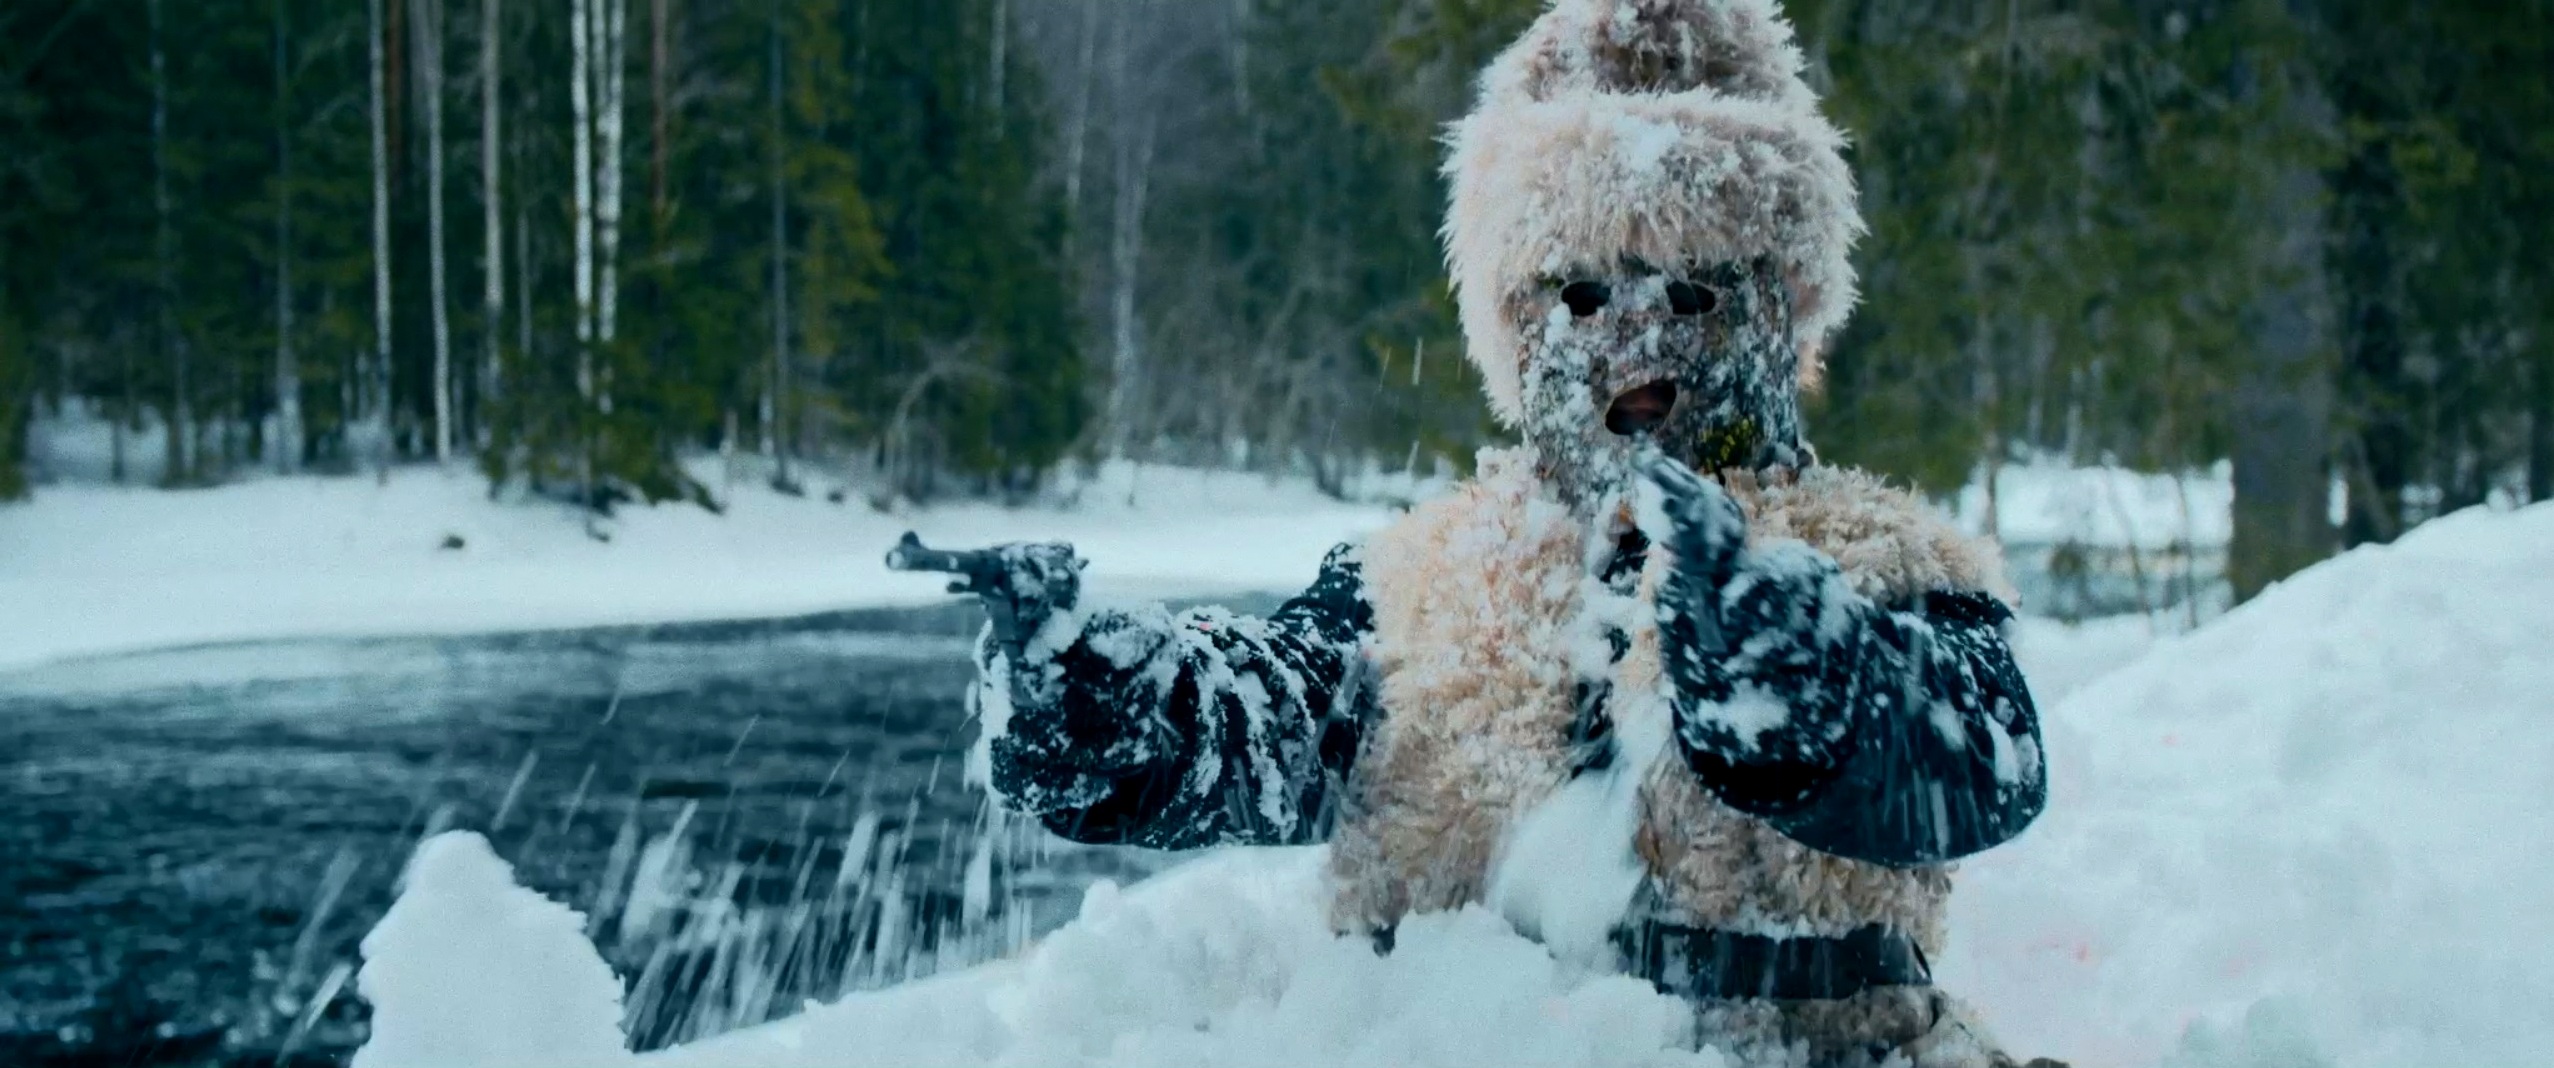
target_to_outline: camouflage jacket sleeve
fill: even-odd
[[[980,701],[986,720],[989,785],[1008,808],[1036,817],[1053,832],[1076,841],[1180,849],[1226,844],[1302,844],[1327,838],[1335,802],[1373,710],[1361,642],[1373,626],[1353,548],[1344,546],[1327,556],[1315,585],[1265,618],[1243,617],[1218,608],[1103,610],[1051,624],[1019,652],[1017,664],[990,640],[979,649]]]
[[[1681,750],[1695,773],[1724,803],[1769,823],[1796,841],[1831,854],[1893,866],[1941,863],[1991,848],[2019,834],[2045,806],[2046,780],[2038,716],[2003,633],[2010,611],[1984,592],[1942,591],[1886,606],[1854,593],[1830,559],[1796,543],[1749,555],[1714,597],[1702,585],[1671,582],[1662,591],[1662,614]],[[1700,611],[1716,611],[1726,642],[1722,656],[1702,654],[1677,620]]]

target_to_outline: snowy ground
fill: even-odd
[[[882,556],[904,530],[917,529],[930,544],[958,547],[1008,540],[1069,539],[1092,561],[1091,587],[1104,597],[1301,588],[1330,546],[1389,520],[1389,508],[1332,501],[1299,483],[1175,469],[1114,467],[1081,491],[1073,507],[958,506],[884,515],[859,502],[783,496],[747,479],[730,492],[724,517],[687,505],[623,509],[606,544],[588,537],[573,510],[546,504],[489,502],[482,477],[463,469],[400,468],[383,485],[370,478],[269,479],[182,493],[73,483],[42,487],[31,502],[0,506],[0,670],[59,658],[219,641],[266,638],[437,634],[775,616],[937,599],[940,583],[884,570]]]
[[[2554,505],[2511,515],[2464,513],[2319,567],[2197,632],[2158,641],[2126,668],[2103,675],[2094,665],[2148,643],[2137,625],[2024,634],[2046,709],[2057,795],[2050,814],[2022,840],[1966,867],[1941,980],[1974,1000],[2018,1053],[2063,1057],[2080,1067],[2277,1068],[2544,1064],[2554,1044],[2554,917],[2543,889],[2554,873],[2554,728]],[[1624,978],[1576,975],[1481,911],[1411,920],[1389,958],[1322,928],[1313,851],[1276,850],[1209,855],[1130,891],[1095,888],[1078,919],[1020,958],[811,1009],[799,1018],[636,1059],[595,1006],[617,989],[599,976],[572,918],[509,887],[503,863],[467,838],[433,843],[402,901],[378,931],[362,981],[380,1028],[357,1067],[649,1063],[690,1068],[875,1065],[1723,1064],[1714,1051],[1681,1051],[1679,1006]]]
[[[2546,888],[2554,873],[2554,599],[2554,505],[2512,515],[2470,511],[2420,527],[2392,548],[2362,550],[2316,568],[2193,634],[2160,642],[2143,658],[2060,702],[2047,719],[2055,793],[2049,814],[2019,845],[1972,863],[1953,907],[1958,943],[1943,968],[1944,980],[1975,995],[2020,1048],[2062,1053],[2086,1065],[2148,1063],[2189,1025],[2194,1049],[2250,1040],[2265,1047],[2256,1058],[2189,1059],[2183,1063],[2310,1064],[2278,1048],[2314,1049],[2337,1065],[2543,1065],[2554,1047],[2554,920]]]

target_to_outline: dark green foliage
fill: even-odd
[[[626,19],[623,188],[614,337],[581,344],[573,286],[569,23],[565,5],[507,0],[501,10],[503,313],[491,322],[480,297],[491,260],[480,221],[480,0],[441,0],[449,315],[457,423],[492,479],[588,500],[699,498],[679,459],[703,447],[772,448],[851,472],[886,464],[901,491],[1032,487],[1083,433],[1087,401],[1058,201],[1037,176],[1046,134],[1036,80],[1017,51],[997,79],[988,42],[998,0],[619,0]],[[0,492],[19,492],[25,421],[37,406],[86,400],[135,429],[192,412],[171,482],[216,480],[282,451],[342,471],[360,462],[347,438],[374,346],[369,32],[363,6],[303,0],[237,6],[162,3],[166,136],[154,157],[152,22],[134,11],[78,0],[30,0],[0,16]],[[433,328],[418,5],[385,0],[392,284],[390,424],[400,456],[432,454]],[[273,444],[278,258],[287,258],[304,440]],[[153,159],[166,159],[171,222],[163,256]],[[503,366],[489,394],[479,367],[492,342]],[[593,373],[579,383],[580,345]]]
[[[847,302],[827,330],[804,339],[826,382],[852,403],[834,416],[876,449],[906,493],[927,494],[948,486],[1025,490],[1060,458],[1083,430],[1085,386],[1063,257],[1063,219],[1053,191],[1036,185],[1032,152],[1045,133],[1031,112],[991,100],[990,4],[950,4],[921,0],[875,0],[855,29],[865,40],[837,97],[848,176],[871,193],[865,226],[891,266],[860,302]],[[1012,106],[1036,85],[1016,63],[1002,78]]]
[[[1088,155],[1070,223],[1088,323],[1085,348],[1108,367],[1105,434],[1093,451],[1304,473],[1335,493],[1361,468],[1432,470],[1440,461],[1465,465],[1491,426],[1461,352],[1435,234],[1443,210],[1433,123],[1407,108],[1384,48],[1400,19],[1390,4],[1335,0],[1280,3],[1083,2],[1048,0],[1041,25],[1060,40],[1052,93],[1065,158],[1049,165],[1072,179],[1077,93],[1093,113],[1078,129]],[[1137,256],[1126,255],[1129,236],[1141,235]]]
[[[495,480],[589,500],[703,498],[679,461],[706,448],[765,454],[776,482],[815,462],[895,495],[1021,494],[1067,457],[1128,455],[1307,472],[1336,490],[1359,468],[1460,463],[1496,435],[1461,355],[1438,249],[1440,126],[1469,106],[1473,74],[1543,8],[1542,0],[626,0],[624,188],[615,337],[584,347],[594,381],[579,383],[566,4],[503,0],[504,313],[487,321],[479,169],[479,0],[443,0],[448,256],[461,439]],[[1858,255],[1867,297],[1808,413],[1824,454],[1943,490],[2026,451],[2170,469],[2235,457],[2239,521],[2240,588],[2253,590],[2337,544],[2315,506],[2333,475],[2351,487],[2350,536],[2365,541],[2496,492],[2554,496],[2554,262],[2531,241],[2554,211],[2554,12],[2547,3],[2048,0],[2006,4],[1800,0],[1787,5],[1833,118],[1850,133],[1871,236]],[[0,496],[20,492],[28,418],[75,400],[138,429],[191,413],[184,439],[125,440],[129,457],[179,456],[171,482],[213,481],[283,452],[346,471],[373,337],[368,33],[362,4],[309,0],[220,5],[73,0],[0,4]],[[432,450],[424,126],[411,0],[388,0],[392,430],[404,457]],[[303,434],[272,443],[279,260],[287,260]],[[167,244],[154,195],[153,87],[167,89]],[[493,337],[504,371],[485,397],[477,365]]]

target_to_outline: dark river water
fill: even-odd
[[[359,940],[393,900],[400,866],[419,838],[449,828],[485,832],[525,884],[584,910],[599,947],[626,978],[634,1042],[650,1048],[787,1014],[801,1003],[1006,953],[1067,917],[1090,880],[1143,875],[1160,857],[1068,846],[994,815],[961,773],[974,728],[963,703],[975,610],[955,605],[796,619],[458,638],[269,643],[135,654],[0,675],[0,1065],[333,1065],[362,1040],[366,1013],[352,982]]]

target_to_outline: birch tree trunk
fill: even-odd
[[[1256,117],[1250,82],[1250,48],[1254,16],[1253,0],[1232,0],[1227,36],[1228,58],[1236,109],[1246,122]]]
[[[483,261],[484,343],[473,423],[476,443],[484,449],[492,439],[493,406],[503,387],[501,342],[504,323],[504,280],[505,268],[500,159],[501,131],[501,0],[481,0],[481,165],[484,248]]]
[[[1143,375],[1140,328],[1136,313],[1143,243],[1143,226],[1154,147],[1154,118],[1149,95],[1138,102],[1128,74],[1129,35],[1121,34],[1114,46],[1111,78],[1116,115],[1113,125],[1118,148],[1117,187],[1111,255],[1112,293],[1111,301],[1113,372],[1107,415],[1116,453],[1123,458],[1136,440],[1137,406]]]
[[[598,213],[596,225],[601,257],[596,272],[598,341],[608,346],[616,337],[617,275],[623,181],[624,84],[626,0],[589,0],[602,5],[600,13],[588,16],[599,38],[597,84],[600,107],[596,166]],[[611,410],[607,385],[598,400],[603,411]]]
[[[528,197],[516,197],[514,231],[516,284],[514,291],[516,306],[515,326],[518,332],[517,358],[529,366],[533,352],[533,331],[532,298],[534,278],[529,233]],[[522,171],[521,137],[519,133],[512,149],[517,170]]]
[[[593,286],[594,191],[590,51],[591,44],[589,0],[570,0],[572,55],[570,98],[572,114],[572,196],[574,260],[573,291],[575,306],[575,336],[578,344],[577,381],[581,397],[590,392],[590,343],[594,335]]]
[[[371,81],[372,229],[373,243],[375,346],[362,388],[364,394],[357,421],[361,428],[360,450],[381,476],[386,479],[389,460],[389,399],[392,346],[387,114],[386,103],[387,80],[384,41],[384,0],[368,0]]]
[[[990,88],[991,110],[997,118],[993,134],[997,140],[1002,136],[1003,125],[999,120],[1005,109],[1009,13],[1008,0],[995,0],[992,14],[990,64]]]
[[[277,340],[273,376],[275,412],[268,452],[278,473],[291,474],[299,469],[303,437],[299,373],[295,344],[295,325],[292,274],[292,160],[290,146],[290,105],[288,0],[275,0],[274,70],[276,99],[277,202],[275,232],[275,312]]]
[[[444,191],[443,94],[442,46],[443,24],[441,0],[412,0],[416,61],[420,69],[427,124],[429,275],[433,353],[432,382],[433,449],[437,462],[449,462],[453,445],[454,385],[451,364]]]
[[[1126,156],[1121,170],[1112,255],[1113,291],[1112,295],[1113,373],[1109,415],[1121,457],[1129,450],[1138,427],[1137,406],[1145,376],[1137,304],[1143,246],[1143,227],[1154,148],[1154,125],[1148,116]]]
[[[171,402],[165,418],[166,462],[162,480],[171,484],[182,483],[190,477],[192,428],[187,359],[177,333],[173,306],[175,302],[175,240],[172,197],[168,179],[167,82],[160,0],[150,0],[147,6],[152,92],[152,158],[156,228],[155,243],[155,312],[157,341],[171,370]]]
[[[592,139],[592,16],[589,0],[571,0],[572,77],[571,82],[574,234],[575,376],[579,405],[576,419],[578,479],[583,500],[590,508],[595,500],[591,421],[594,392],[594,185]]]
[[[651,219],[661,242],[669,208],[667,184],[670,143],[670,0],[651,0],[651,25],[650,85],[652,120],[650,201]]]
[[[783,120],[784,56],[781,33],[780,0],[771,0],[769,38],[770,155],[769,162],[772,208],[771,262],[772,339],[768,386],[765,395],[763,416],[766,450],[775,460],[774,485],[786,487],[792,484],[789,466],[791,448],[786,426],[789,403],[789,332],[785,164],[785,134]]]
[[[1083,19],[1074,98],[1067,134],[1067,160],[1065,180],[1065,199],[1068,215],[1074,219],[1080,217],[1081,191],[1086,161],[1088,133],[1101,0],[1082,0]],[[1080,228],[1076,224],[1073,232],[1078,233]]]

